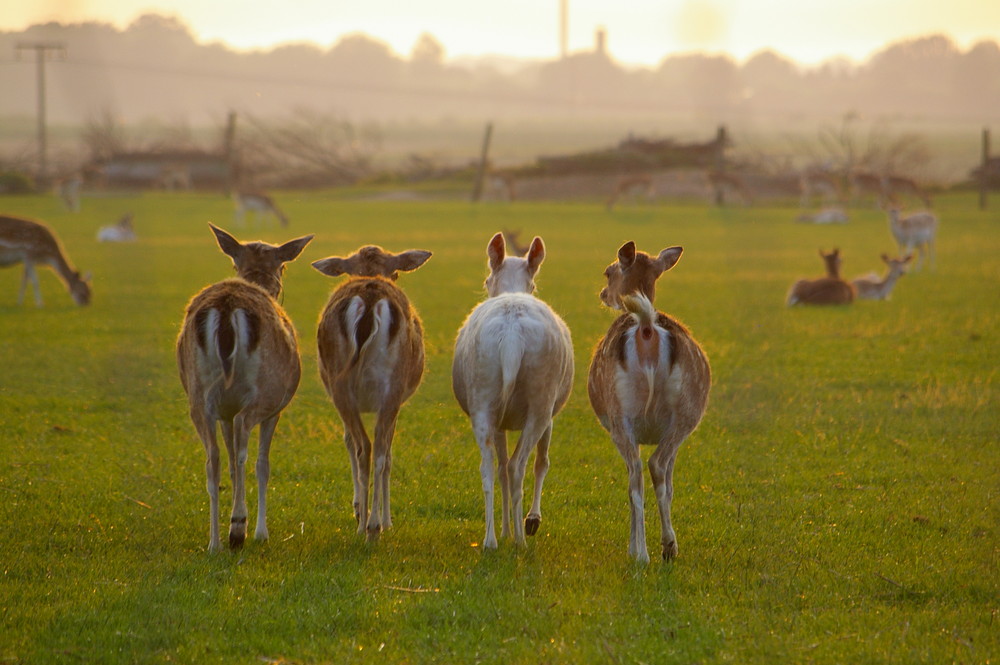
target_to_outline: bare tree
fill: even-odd
[[[104,107],[94,115],[88,116],[83,129],[81,139],[91,161],[102,161],[126,150],[126,138],[124,126],[110,107]]]

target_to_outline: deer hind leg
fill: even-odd
[[[523,509],[523,484],[528,458],[531,452],[537,445],[546,429],[551,426],[551,420],[542,418],[529,413],[513,454],[508,464],[508,472],[510,476],[512,517],[512,525],[515,542],[519,545],[526,545],[526,530],[525,521],[522,521]],[[551,407],[546,411],[551,415]],[[540,492],[540,487],[535,489]]]
[[[630,512],[630,532],[629,555],[641,563],[649,563],[649,556],[646,544],[644,516],[644,489],[642,464],[638,447],[628,427],[621,423],[613,425],[611,432],[613,440],[625,462],[629,478],[628,493]]]
[[[374,477],[373,481],[371,509],[367,523],[368,540],[376,540],[381,530],[389,528],[391,524],[388,490],[391,462],[391,446],[398,413],[394,410],[389,409],[379,412],[376,424],[373,454]]]
[[[369,518],[368,507],[368,496],[371,471],[372,444],[366,432],[359,412],[354,404],[343,405],[337,404],[345,429],[345,441],[351,461],[354,480],[354,511],[358,526],[357,531],[358,535],[365,535]]]
[[[246,537],[248,515],[245,492],[245,469],[248,453],[249,434],[252,427],[240,414],[233,421],[231,433],[232,439],[231,445],[227,440],[231,455],[231,465],[233,480],[233,506],[229,534],[229,545],[232,550],[242,547]],[[232,460],[235,456],[235,468],[232,470]]]
[[[549,459],[548,452],[551,438],[552,426],[551,421],[538,441],[536,450],[534,468],[534,489],[532,507],[525,520],[525,529],[528,536],[532,536],[537,533],[541,520],[541,509],[540,505],[543,483],[549,467]]]
[[[270,475],[269,454],[272,438],[281,414],[278,414],[263,421],[260,426],[259,439],[259,448],[256,466],[256,472],[258,484],[258,510],[254,538],[259,541],[265,541],[269,538],[266,522],[266,496]]]
[[[511,520],[510,477],[508,470],[508,451],[506,430],[496,430],[493,437],[493,446],[497,460],[496,467],[500,481],[502,502],[501,523],[501,538],[509,538],[511,534]]]
[[[671,509],[673,494],[673,486],[672,479],[675,459],[680,443],[669,440],[664,440],[649,458],[648,466],[654,489],[660,514],[662,555],[664,560],[672,560],[677,556],[678,550],[675,531],[672,526],[671,517]]]
[[[203,416],[192,412],[191,417],[202,440],[206,453],[206,487],[210,501],[210,540],[208,546],[209,552],[216,552],[221,550],[219,521],[220,463],[220,453],[216,437],[216,430],[214,421],[210,423],[205,420]]]
[[[25,260],[24,265],[24,271],[17,301],[19,306],[23,305],[26,290],[29,280],[32,284],[36,305],[38,307],[43,307],[43,302],[37,272],[33,263],[29,260]]]
[[[481,457],[480,470],[484,496],[485,512],[485,533],[483,543],[485,549],[497,549],[498,545],[495,532],[494,511],[494,491],[495,479],[493,442],[497,440],[497,435],[492,425],[489,414],[478,414],[473,417],[473,432],[480,450]]]

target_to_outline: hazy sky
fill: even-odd
[[[569,0],[569,51],[591,49],[597,28],[606,29],[608,51],[622,63],[655,65],[671,52],[699,50],[728,53],[741,60],[766,47],[805,63],[815,63],[841,54],[860,61],[891,41],[937,33],[948,34],[963,50],[984,37],[1000,41],[1000,0]],[[448,58],[469,55],[498,54],[549,59],[559,54],[559,0],[3,0],[0,22],[1,30],[19,30],[33,23],[55,20],[66,23],[97,19],[124,28],[142,13],[153,12],[180,17],[202,41],[222,41],[236,48],[267,48],[281,43],[309,41],[327,48],[345,34],[360,32],[386,42],[400,55],[408,55],[420,34],[428,31],[443,44]]]

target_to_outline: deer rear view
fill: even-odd
[[[588,392],[591,404],[601,424],[610,434],[627,467],[630,516],[629,555],[641,562],[648,562],[644,517],[644,486],[639,446],[645,444],[657,446],[647,462],[660,513],[662,554],[664,559],[672,559],[679,553],[671,518],[674,462],[680,446],[699,424],[706,408],[711,382],[710,366],[705,353],[683,324],[652,307],[656,281],[662,273],[674,266],[683,252],[682,247],[668,247],[654,257],[638,251],[630,240],[619,249],[617,260],[605,270],[607,285],[599,295],[606,306],[625,312],[617,318],[595,348],[588,379]]]
[[[430,258],[431,252],[418,249],[391,255],[378,246],[366,246],[347,258],[331,257],[312,263],[314,268],[328,276],[351,275],[350,279],[332,293],[319,319],[317,338],[321,379],[343,422],[345,442],[350,459],[354,489],[353,505],[359,534],[367,532],[369,540],[375,540],[381,531],[391,527],[390,494],[391,448],[398,415],[402,405],[415,391],[421,381],[424,365],[423,329],[419,316],[404,293],[394,284],[399,271],[414,271]],[[364,427],[361,413],[375,413],[374,445]],[[368,496],[370,479],[372,483],[372,501],[369,513]]]
[[[534,535],[540,526],[542,485],[549,466],[548,450],[551,439],[553,418],[564,406],[571,390],[574,366],[570,333],[564,322],[547,304],[534,296],[534,277],[544,259],[545,249],[541,238],[535,236],[525,258],[507,256],[503,234],[497,233],[487,246],[490,274],[486,281],[488,298],[473,309],[459,330],[456,340],[452,371],[452,389],[462,410],[468,415],[481,455],[480,471],[485,503],[486,530],[483,544],[486,549],[497,549],[494,519],[494,454],[500,478],[502,501],[502,538],[513,534],[516,544],[525,545],[525,535]],[[535,449],[534,494],[531,508],[523,523],[523,484],[528,457]],[[506,431],[520,430],[517,446],[508,461]]]
[[[219,550],[219,495],[220,463],[216,422],[220,423],[229,458],[229,469],[233,490],[233,507],[229,533],[229,547],[238,548],[245,541],[248,515],[245,496],[245,470],[250,432],[260,424],[256,470],[258,481],[258,508],[255,539],[266,540],[266,491],[270,474],[269,449],[280,414],[296,392],[301,372],[295,327],[276,300],[282,288],[281,278],[285,263],[294,260],[313,237],[309,235],[277,246],[262,242],[241,243],[223,230],[210,225],[223,252],[232,259],[238,276],[203,288],[188,304],[176,348],[180,379],[188,397],[190,417],[205,447],[207,486],[210,502],[210,552]]]

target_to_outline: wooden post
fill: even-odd
[[[721,173],[725,172],[725,156],[724,151],[728,140],[726,126],[720,125],[717,130],[716,144],[716,148],[713,160],[714,162],[713,167],[716,172]],[[724,205],[724,188],[720,186],[715,189],[715,205],[720,206]]]
[[[489,159],[488,157],[493,127],[492,123],[488,123],[486,128],[482,146],[479,168],[472,195],[472,201],[477,202],[481,199],[485,177],[488,169]]]
[[[239,182],[239,162],[236,152],[235,142],[236,134],[237,112],[231,111],[228,115],[226,128],[224,136],[224,142],[223,149],[227,167],[225,191],[226,196],[230,196],[234,188]]]
[[[980,187],[979,206],[981,210],[986,210],[988,206],[988,195],[990,174],[988,169],[990,162],[990,131],[987,127],[982,130],[982,160],[980,178]]]

